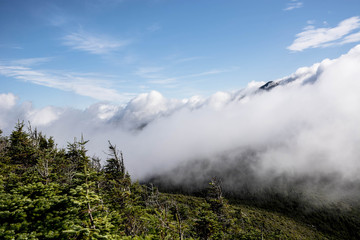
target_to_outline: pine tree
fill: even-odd
[[[67,230],[66,232],[69,236],[74,236],[78,239],[106,238],[106,236],[110,234],[110,230],[112,227],[109,216],[107,207],[105,206],[101,195],[98,193],[96,179],[97,181],[98,172],[93,169],[89,158],[86,154],[87,150],[85,148],[85,144],[89,141],[85,141],[81,137],[81,142],[68,143],[68,151],[66,155],[75,166],[74,170],[76,171],[75,178],[72,184],[74,187],[70,189],[70,197],[71,201],[79,210],[78,221],[71,226],[71,230]]]
[[[16,126],[15,125],[15,129],[11,134],[9,140],[10,144],[8,147],[8,153],[11,158],[12,164],[19,164],[25,166],[23,167],[28,167],[32,166],[36,164],[35,154],[35,150],[32,144],[32,142],[30,138],[28,133],[27,133],[23,130],[24,126],[24,122],[18,122]]]
[[[109,140],[109,156],[111,157],[106,160],[106,164],[104,168],[105,177],[106,181],[103,184],[108,196],[108,200],[110,204],[118,208],[122,208],[125,204],[131,193],[131,182],[130,175],[126,172],[124,163],[123,154],[116,149],[116,146],[112,145]]]

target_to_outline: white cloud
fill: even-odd
[[[105,101],[123,102],[129,100],[132,95],[127,93],[125,94],[121,94],[114,89],[104,86],[112,84],[105,79],[101,79],[88,77],[85,77],[80,74],[64,72],[50,72],[43,70],[34,70],[28,67],[18,66],[4,66],[0,65],[0,74],[5,76],[40,85],[58,89],[66,91],[71,91],[75,93],[83,96],[87,96],[98,100]]]
[[[0,94],[0,109],[9,109],[15,106],[17,98],[16,96],[11,93],[6,93],[8,94]]]
[[[350,43],[359,42],[360,40],[360,32],[356,32],[358,33],[351,34],[347,36],[342,40],[340,44]]]
[[[198,97],[182,100],[166,98],[157,92],[142,94],[133,99],[125,106],[118,106],[101,103],[94,105],[83,111],[71,109],[58,110],[46,109],[39,111],[37,121],[42,125],[41,129],[48,135],[53,135],[61,147],[74,137],[83,133],[86,139],[90,139],[89,145],[90,153],[101,154],[109,140],[123,150],[127,168],[135,178],[141,178],[151,173],[165,171],[192,160],[210,159],[209,166],[213,163],[222,161],[221,155],[232,157],[240,161],[236,152],[244,150],[257,150],[256,165],[257,176],[267,180],[285,174],[312,177],[317,177],[322,174],[340,174],[341,179],[359,181],[360,157],[359,145],[360,141],[360,96],[358,92],[360,88],[360,44],[349,52],[334,60],[325,60],[312,66],[300,68],[294,74],[275,81],[280,84],[270,91],[258,91],[262,83],[250,82],[247,88],[231,93],[219,92],[206,99]],[[11,121],[24,118],[35,111],[31,106],[24,104],[14,106],[12,99],[8,108],[0,112],[0,127],[8,126]],[[6,95],[5,99],[14,97]]]
[[[219,74],[221,73],[228,72],[231,70],[219,69],[213,69],[211,70],[192,74],[183,76],[180,78],[188,78],[204,76],[211,75]]]
[[[99,103],[91,105],[87,111],[92,113],[95,116],[102,120],[108,120],[114,117],[115,114],[122,110],[122,108],[121,106],[108,104],[102,103]]]
[[[118,50],[123,47],[130,44],[132,42],[129,40],[114,40],[104,36],[93,35],[82,31],[78,31],[65,36],[63,39],[63,44],[72,48],[73,49],[88,52],[92,54],[107,54],[112,52]]]
[[[48,125],[54,121],[58,119],[58,118],[62,113],[63,112],[62,109],[51,107],[50,106],[40,109],[33,109],[28,112],[26,116],[26,118],[30,121],[32,125],[37,126],[44,126]]]
[[[232,100],[232,97],[230,93],[224,92],[218,92],[214,94],[205,102],[210,106],[208,107],[210,107],[216,110],[219,110],[223,108]]]
[[[288,3],[286,8],[282,10],[287,11],[288,11],[303,7],[303,2],[300,2],[296,0],[292,0],[292,1]]]
[[[353,31],[360,28],[360,17],[356,16],[344,20],[338,24],[338,26],[331,28],[316,28],[311,25],[305,28],[303,32],[296,34],[296,38],[292,44],[286,48],[293,51],[302,51],[308,48],[312,48],[325,47],[352,42],[358,41],[358,35],[348,35]]]

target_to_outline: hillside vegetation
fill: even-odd
[[[209,179],[209,186],[204,192],[203,197],[199,197],[159,192],[157,188],[151,184],[142,185],[132,181],[126,170],[122,153],[109,142],[109,155],[102,166],[98,158],[88,156],[83,138],[68,144],[66,149],[57,148],[53,138],[49,138],[30,127],[26,128],[23,123],[18,123],[10,136],[0,136],[0,239],[351,239],[353,229],[344,229],[344,234],[337,235],[329,230],[319,231],[317,227],[300,218],[293,218],[287,214],[275,212],[275,208],[269,210],[232,200],[232,204],[224,198],[219,179]],[[347,221],[347,219],[341,219],[337,222]],[[327,219],[318,219],[323,222]]]

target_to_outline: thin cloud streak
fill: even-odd
[[[137,75],[143,78],[149,79],[158,78],[160,77],[159,73],[165,68],[161,67],[141,67],[134,73]]]
[[[341,43],[342,44],[350,43],[359,42],[360,40],[360,32],[358,32],[353,34],[352,34],[345,37]]]
[[[288,3],[286,8],[282,10],[286,11],[289,11],[303,7],[303,2],[298,2],[297,0],[293,0],[289,3]]]
[[[306,49],[311,48],[327,47],[347,43],[360,41],[359,33],[348,35],[355,30],[360,28],[360,20],[359,16],[355,16],[344,20],[339,23],[338,26],[331,28],[316,28],[310,25],[305,28],[303,32],[296,34],[296,38],[293,43],[286,48],[292,51],[302,51]]]
[[[199,73],[187,75],[182,77],[183,78],[189,78],[202,76],[213,75],[222,73],[230,71],[228,70],[222,70],[214,69],[212,70],[211,70]]]
[[[220,70],[215,69],[203,72],[186,75],[175,77],[171,77],[159,79],[155,79],[148,81],[148,83],[155,84],[164,85],[173,84],[177,82],[179,81],[177,80],[192,78],[206,76],[219,74],[231,71],[229,70]]]
[[[88,77],[83,77],[81,73],[78,75],[74,73],[63,72],[51,73],[41,70],[34,70],[28,67],[18,66],[4,66],[0,65],[0,75],[13,78],[27,82],[48,87],[62,90],[66,91],[70,91],[80,95],[90,97],[102,101],[107,101],[122,102],[127,101],[134,95],[127,93],[120,94],[114,89],[103,87],[105,85],[112,85],[109,81],[102,79],[95,79]]]
[[[38,65],[44,63],[50,62],[53,58],[54,57],[42,57],[38,58],[31,58],[19,59],[10,61],[10,64],[13,65],[29,66]]]
[[[141,67],[143,68],[138,68],[138,70],[134,73],[142,78],[149,79],[148,83],[153,84],[164,85],[173,84],[177,82],[178,80],[183,79],[192,78],[211,75],[219,74],[231,71],[234,69],[212,69],[207,71],[185,75],[168,77],[163,74],[162,73],[165,68],[161,67]]]
[[[182,63],[189,62],[197,60],[204,59],[204,57],[189,57],[187,58],[181,58],[174,61],[174,62],[178,64],[178,63]]]
[[[114,40],[104,36],[93,35],[82,31],[78,31],[65,36],[63,39],[63,44],[70,47],[75,50],[79,50],[93,54],[101,55],[104,54],[108,54],[114,51],[116,51],[123,47],[130,44],[132,42],[129,40]]]

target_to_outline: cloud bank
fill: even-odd
[[[127,168],[134,177],[140,179],[156,174],[166,174],[176,169],[171,176],[180,180],[181,166],[191,165],[192,175],[182,176],[191,179],[201,178],[202,173],[218,173],[222,169],[231,172],[225,182],[239,183],[242,175],[251,173],[256,181],[264,184],[283,176],[291,177],[298,176],[313,179],[323,176],[336,176],[336,182],[360,182],[360,124],[360,44],[346,54],[332,60],[326,59],[309,67],[300,68],[293,74],[264,85],[264,82],[252,82],[245,88],[236,92],[218,92],[208,98],[195,97],[188,99],[168,99],[155,91],[137,96],[125,106],[110,105],[105,103],[95,104],[83,111],[74,109],[62,109],[51,107],[36,110],[28,103],[16,104],[16,97],[10,93],[1,94],[0,128],[9,133],[17,119],[29,120],[48,135],[54,136],[61,146],[65,146],[67,141],[83,133],[86,139],[90,139],[88,146],[90,153],[100,154],[107,149],[107,139],[117,145],[124,153]],[[340,184],[330,185],[329,190],[341,189]],[[202,164],[191,164],[197,161]]]

